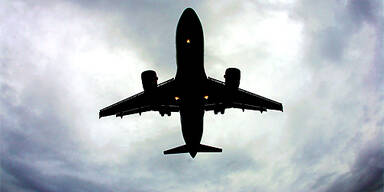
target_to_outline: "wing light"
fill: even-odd
[[[178,96],[175,96],[175,99],[176,101],[180,99]]]
[[[208,99],[208,95],[205,95],[204,98],[205,99],[207,100]]]
[[[188,44],[190,44],[190,39],[187,39],[186,42]]]

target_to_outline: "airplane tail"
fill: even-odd
[[[184,145],[177,147],[164,151],[164,155],[171,154],[188,153],[190,153],[192,156],[193,157],[195,156],[197,152],[222,152],[222,150],[223,149],[201,144],[199,144],[197,148],[193,147],[193,148],[188,147],[190,146]]]

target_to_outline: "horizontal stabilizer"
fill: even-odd
[[[182,146],[177,147],[164,151],[165,156],[167,154],[171,154],[184,153],[188,153],[189,151],[186,145],[182,145]]]
[[[197,152],[222,152],[222,149],[220,148],[218,148],[206,145],[200,144],[199,149],[198,148]]]
[[[197,148],[195,147],[189,147],[186,145],[184,145],[174,148],[164,151],[164,153],[165,155],[170,154],[187,153],[196,154],[196,152],[222,152],[222,150],[223,149],[210,146],[207,145],[199,144]],[[194,156],[193,154],[192,156]]]

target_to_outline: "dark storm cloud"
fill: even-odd
[[[93,182],[88,181],[82,178],[71,175],[72,174],[50,175],[44,174],[39,168],[33,167],[34,162],[28,162],[28,160],[23,160],[26,162],[23,162],[16,158],[9,158],[9,156],[2,159],[2,166],[4,170],[1,177],[5,177],[5,180],[2,180],[2,184],[1,191],[38,191],[42,192],[61,191],[112,191],[105,187],[100,184],[96,184]],[[12,179],[6,180],[11,177]],[[77,170],[73,170],[74,172]]]
[[[348,171],[342,174],[338,174],[334,172],[327,174],[321,174],[312,171],[301,173],[301,177],[297,178],[294,185],[300,185],[309,178],[313,180],[308,183],[314,182],[309,188],[303,187],[307,191],[345,192],[362,192],[381,191],[384,186],[384,156],[383,135],[381,131],[372,139],[368,143],[361,147],[361,151],[355,151],[356,157],[353,164],[349,166]],[[328,146],[328,150],[323,150],[327,154],[333,154],[332,150]],[[299,164],[304,168],[306,164]],[[343,153],[348,153],[348,151],[344,151]],[[314,166],[313,162],[310,166]],[[316,157],[321,159],[323,157]],[[296,188],[297,190],[301,188]]]
[[[384,147],[382,142],[381,133],[376,138],[365,145],[357,155],[355,161],[348,172],[337,177],[329,185],[327,181],[332,179],[332,176],[326,176],[322,179],[318,179],[317,183],[311,188],[314,190],[321,187],[328,186],[325,190],[327,192],[364,192],[379,191],[383,189],[384,185]]]

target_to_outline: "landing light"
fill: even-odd
[[[208,99],[208,95],[207,95],[203,97],[205,98],[204,99],[208,100],[206,99]]]
[[[175,96],[175,99],[176,101],[180,99],[178,96]]]
[[[188,45],[190,43],[190,39],[187,39],[186,42]]]

